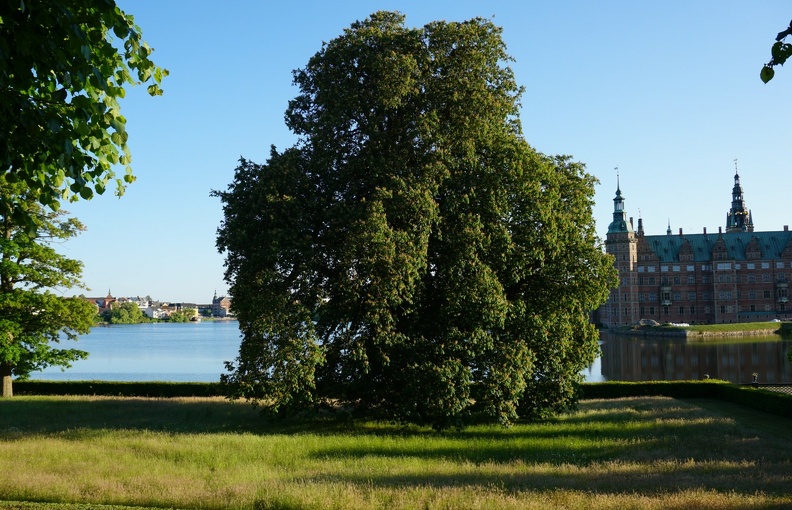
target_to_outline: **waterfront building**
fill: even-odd
[[[226,317],[232,315],[230,310],[232,301],[230,297],[226,296],[222,296],[218,297],[216,291],[215,292],[212,302],[212,315],[216,317]]]
[[[613,219],[608,228],[605,244],[606,252],[614,256],[614,263],[619,275],[619,285],[612,290],[606,303],[595,312],[594,319],[605,327],[635,324],[644,319],[665,323],[707,324],[780,320],[791,318],[788,285],[792,275],[792,234],[786,225],[779,231],[755,232],[753,218],[745,203],[739,174],[735,173],[731,205],[726,218],[726,228],[719,227],[717,233],[684,234],[682,230],[673,235],[669,224],[665,235],[645,235],[641,217],[635,227],[632,217],[627,218],[624,198],[618,184],[614,201]]]

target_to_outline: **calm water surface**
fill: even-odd
[[[63,342],[63,346],[81,349],[90,352],[89,358],[78,362],[65,371],[53,367],[31,374],[31,379],[50,380],[177,381],[216,382],[225,370],[224,362],[236,359],[240,343],[240,333],[237,321],[208,321],[200,323],[175,324],[161,323],[97,327],[76,342]],[[756,372],[760,382],[792,382],[792,365],[785,354],[792,348],[792,341],[771,337],[765,338],[747,337],[705,342],[689,342],[676,338],[641,338],[603,334],[601,338],[602,356],[583,373],[587,381],[594,382],[613,380],[630,381],[702,379],[706,376],[738,383],[749,383]]]
[[[61,342],[61,346],[80,349],[89,352],[88,359],[78,361],[64,371],[57,367],[51,367],[31,374],[31,379],[48,380],[166,381],[216,382],[225,371],[224,362],[234,360],[238,354],[240,343],[240,333],[237,321],[207,321],[198,323],[156,323],[94,327],[89,334],[81,336],[77,342],[67,341]]]

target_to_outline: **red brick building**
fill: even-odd
[[[722,227],[715,233],[683,234],[682,229],[675,235],[669,227],[665,235],[645,235],[640,217],[636,229],[624,209],[624,200],[618,185],[614,202],[613,220],[610,224],[606,238],[606,252],[614,255],[620,285],[612,290],[607,302],[595,314],[595,320],[607,327],[637,323],[640,319],[651,319],[659,322],[701,324],[763,321],[792,318],[789,303],[789,282],[792,277],[792,234],[786,225],[781,231],[756,232],[750,212],[745,205],[739,174],[735,173],[731,207],[727,215],[725,232]]]

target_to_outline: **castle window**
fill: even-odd
[[[771,291],[769,290],[764,290],[763,293],[763,297],[767,299],[767,298],[771,298]]]
[[[649,277],[649,285],[655,285],[655,277]]]
[[[770,281],[770,274],[768,273],[762,273],[762,282],[765,283],[769,283]]]
[[[764,269],[769,269],[770,265],[769,262],[762,262],[761,264],[761,268]]]
[[[668,306],[664,306],[663,309],[663,313],[664,315],[668,315],[669,313],[669,308]]]
[[[689,311],[690,309],[690,314],[693,315],[695,314],[695,306],[690,306]]]
[[[780,261],[776,262],[776,268],[779,269],[783,269],[784,267],[784,263],[783,261]]]
[[[654,306],[650,306],[649,311],[650,315],[654,315],[655,314],[655,310]]]
[[[676,274],[673,278],[673,283],[679,285],[681,281],[679,276],[677,275]]]
[[[747,282],[750,283],[755,283],[756,279],[756,275],[752,273],[747,275]]]
[[[777,273],[777,281],[780,282],[784,282],[786,281],[786,277],[784,273]]]
[[[778,306],[778,310],[781,311],[785,311],[785,303],[779,303]]]
[[[749,300],[750,299],[756,299],[756,290],[754,289],[752,289],[748,291]]]
[[[756,305],[752,304],[750,306],[750,310],[751,312],[755,312],[756,310]]]
[[[650,292],[649,295],[649,301],[655,302],[656,300],[657,302],[657,294],[654,292]]]
[[[672,271],[674,272],[678,272],[680,271],[680,267],[679,265],[675,265],[672,267]]]
[[[673,295],[673,299],[676,301],[680,301],[681,299],[681,292],[674,292]]]
[[[690,292],[688,292],[688,297],[686,298],[690,301],[695,301],[696,297],[696,293],[692,291]]]
[[[720,308],[720,313],[724,314],[725,312],[726,314],[726,307],[723,305],[721,305]]]
[[[683,315],[684,313],[684,306],[679,306],[679,310],[678,311],[679,315]]]
[[[731,268],[731,264],[729,263],[718,263],[716,266],[717,270],[730,270]]]
[[[695,270],[695,267],[692,265],[688,265],[686,269],[687,271],[691,272]]]
[[[747,269],[751,270],[755,269],[755,263],[747,263]]]
[[[647,272],[651,273],[655,272],[655,266],[648,266],[647,268]]]
[[[645,309],[642,305],[640,308],[640,316],[644,316],[645,313]]]
[[[695,275],[693,274],[689,274],[687,277],[687,283],[690,284],[694,284],[695,282]]]
[[[702,276],[701,280],[703,284],[711,283],[710,282],[710,276],[708,275],[702,275]]]

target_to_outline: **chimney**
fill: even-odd
[[[682,237],[683,235],[683,229],[681,228],[679,228],[679,236]]]
[[[721,233],[722,235],[722,227],[719,226],[718,230],[720,235]]]
[[[633,228],[633,217],[630,217],[629,220],[631,228]]]
[[[789,229],[788,225],[784,225],[783,228],[784,231],[788,231]]]
[[[705,234],[707,234],[707,230],[706,227],[703,227],[703,234],[707,235]]]

